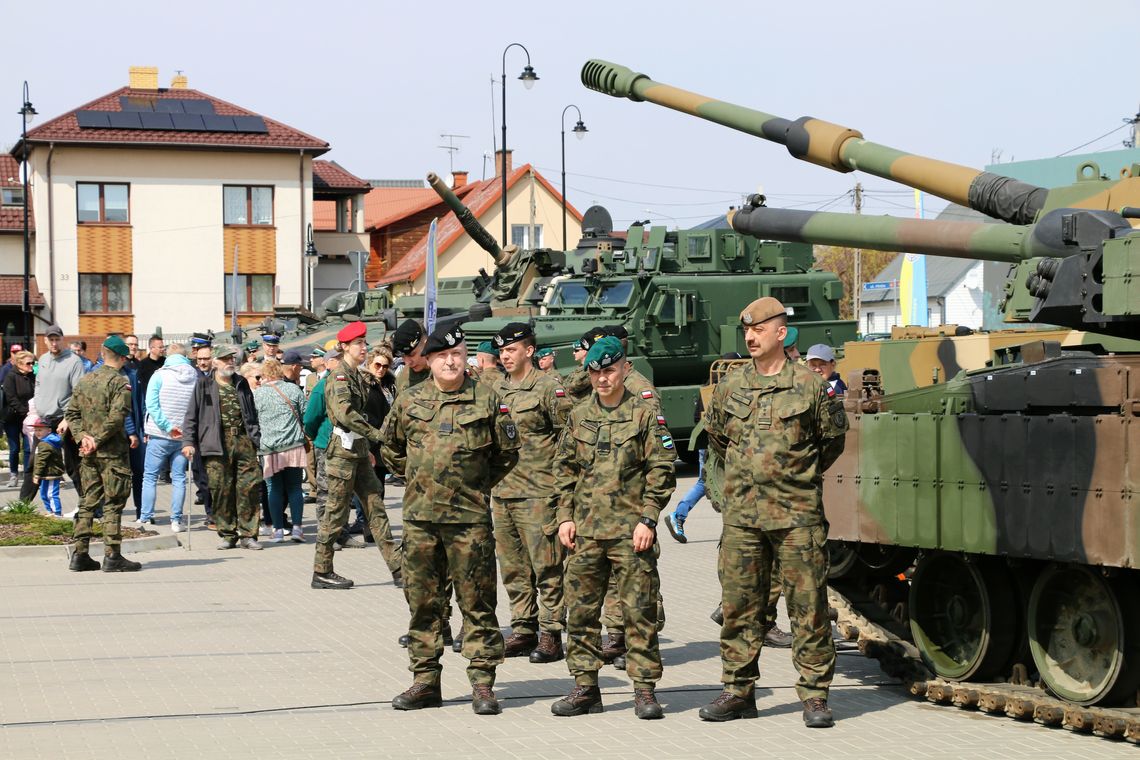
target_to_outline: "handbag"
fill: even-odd
[[[307,455],[312,451],[312,441],[305,432],[303,423],[299,416],[295,407],[276,385],[276,384],[269,385],[285,402],[301,428],[304,439],[304,449]]]

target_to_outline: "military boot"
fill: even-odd
[[[109,554],[105,555],[101,568],[103,572],[134,572],[141,570],[141,563],[128,560],[121,555],[120,549],[112,548]]]
[[[712,621],[718,625],[723,626],[724,621],[722,607],[719,603],[717,607],[709,616]]]
[[[650,720],[663,718],[663,710],[656,698],[654,689],[650,688],[639,688],[634,690],[634,698],[635,714],[638,719]]]
[[[774,623],[766,629],[764,637],[764,645],[775,648],[791,648],[792,644],[792,638],[791,634],[780,629]]]
[[[530,654],[529,659],[531,663],[541,664],[550,663],[562,660],[564,656],[560,633],[544,632],[540,632],[538,644]]]
[[[834,726],[834,721],[832,713],[825,699],[814,697],[803,701],[803,719],[806,727],[811,728],[825,728]]]
[[[404,648],[408,648],[410,644],[410,634],[402,634],[398,639],[398,645]]]
[[[403,578],[401,569],[397,569],[392,572],[392,578],[393,584],[395,588],[400,589],[404,588]]]
[[[462,624],[457,635],[453,638],[449,621],[443,624],[443,642],[445,646],[451,645],[453,651],[457,653],[461,653],[465,634],[464,628]]]
[[[533,652],[537,645],[538,639],[536,634],[526,634],[514,632],[504,641],[504,657],[508,658],[513,657],[528,656]]]
[[[602,649],[601,656],[604,663],[612,663],[616,657],[625,654],[626,650],[624,633],[610,633],[605,644]]]
[[[318,573],[314,572],[311,583],[311,588],[318,589],[326,589],[343,590],[352,588],[355,583],[351,580],[343,577],[332,571],[325,573]]]
[[[416,710],[426,708],[441,707],[442,703],[440,686],[416,682],[404,692],[392,699],[392,705],[394,709],[404,711]]]
[[[726,690],[721,693],[713,702],[700,709],[699,716],[702,720],[718,722],[723,722],[741,718],[757,718],[757,711],[754,692],[746,697],[740,697]]]
[[[478,715],[496,715],[501,713],[501,706],[495,695],[491,686],[487,685],[474,685],[472,695],[472,708],[474,713]]]
[[[602,713],[604,710],[600,690],[597,686],[584,686],[576,685],[566,697],[554,703],[551,708],[552,715],[566,717],[588,714]]]
[[[614,657],[612,664],[615,669],[625,671],[627,664],[626,655],[624,653]]]
[[[69,570],[77,572],[93,571],[101,569],[100,563],[92,558],[87,551],[81,552],[76,551],[72,556],[69,563]]]

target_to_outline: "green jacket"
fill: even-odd
[[[324,392],[327,374],[319,379],[311,388],[303,419],[306,434],[311,438],[315,447],[322,451],[327,448],[332,429],[332,423],[327,416]]]

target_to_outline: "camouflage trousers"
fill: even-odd
[[[94,513],[102,506],[102,528],[105,554],[109,554],[121,546],[121,517],[127,499],[131,492],[131,472],[127,455],[120,457],[81,456],[79,463],[79,473],[83,491],[74,527],[74,550],[79,553],[87,553],[93,532]]]
[[[325,455],[325,469],[328,480],[328,497],[323,514],[319,518],[314,564],[314,573],[327,573],[333,570],[333,546],[342,529],[346,526],[353,494],[359,498],[363,506],[365,517],[389,570],[394,574],[401,569],[403,562],[403,547],[394,539],[381,494],[381,484],[367,459]]]
[[[635,553],[631,538],[613,539],[595,539],[579,535],[567,564],[564,582],[567,613],[567,662],[569,671],[578,685],[596,686],[603,661],[601,655],[601,613],[606,590],[613,579],[625,627],[627,671],[636,688],[650,688],[661,678],[662,670],[657,623],[660,582],[657,566],[658,543],[645,552]]]
[[[602,617],[602,621],[609,633],[614,634],[623,634],[625,626],[624,626],[621,606],[617,590],[616,578],[611,576],[606,592]],[[663,629],[666,618],[662,595],[658,594],[657,605],[658,632]]]
[[[209,485],[213,517],[216,522],[218,535],[224,538],[256,538],[261,507],[259,484],[263,481],[262,472],[252,440],[246,434],[226,435],[223,448],[226,453],[221,456],[202,457]]]
[[[764,638],[765,611],[769,601],[773,561],[778,557],[782,587],[791,625],[793,662],[799,673],[796,689],[801,701],[814,697],[827,698],[835,667],[835,652],[827,610],[827,586],[828,558],[826,543],[827,530],[823,525],[767,531],[724,524],[718,562],[724,621],[721,634],[722,680],[727,691],[742,696],[750,694],[759,675],[758,662]]]
[[[513,499],[493,502],[494,535],[500,571],[510,604],[512,632],[533,635],[539,630],[559,634],[563,628],[563,550],[552,530],[553,507],[546,499],[518,500]]]
[[[472,685],[494,685],[495,669],[504,660],[504,641],[496,618],[497,590],[495,571],[495,543],[491,524],[460,524],[407,520],[404,527],[404,571],[405,593],[410,609],[409,634],[410,669],[417,683],[439,685],[442,668],[440,661],[444,647],[438,628],[448,602],[441,590],[447,576],[452,579],[457,600],[463,619],[464,635],[461,654],[469,661],[467,675]]]

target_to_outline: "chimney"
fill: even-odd
[[[158,68],[146,66],[131,66],[129,69],[129,85],[131,89],[146,90],[158,90]]]
[[[463,187],[467,184],[468,175],[468,171],[453,171],[452,174],[453,179],[452,186],[452,190],[457,190]]]
[[[171,80],[170,89],[175,90],[183,90],[188,89],[188,78],[179,70]]]
[[[499,150],[495,151],[495,155],[496,177],[502,177],[504,174],[509,175],[512,170],[512,150],[509,149],[505,151],[505,171],[503,166],[504,162],[504,150]]]

